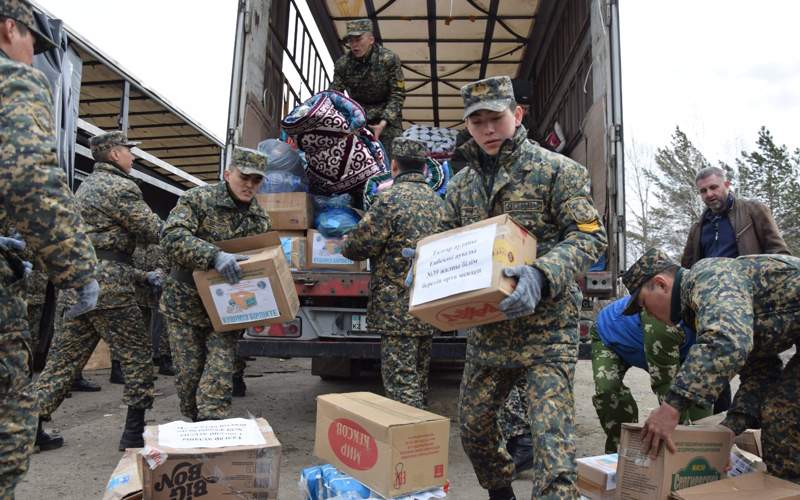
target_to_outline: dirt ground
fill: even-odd
[[[108,479],[121,456],[117,446],[125,416],[125,409],[121,404],[121,386],[108,384],[108,369],[85,373],[88,378],[102,385],[101,393],[74,393],[54,415],[50,427],[64,435],[65,446],[61,449],[34,455],[27,476],[17,489],[17,500],[39,500],[45,498],[74,499],[100,499]],[[263,416],[270,422],[282,444],[282,458],[279,499],[302,499],[298,486],[300,469],[320,462],[312,455],[315,423],[315,397],[320,394],[366,390],[381,393],[378,372],[366,372],[357,380],[342,382],[326,382],[310,374],[310,360],[301,359],[285,360],[261,358],[248,364],[247,376],[248,392],[246,398],[235,398],[232,416]],[[451,370],[437,371],[432,374],[431,411],[451,418],[449,473],[451,492],[448,498],[456,500],[474,500],[486,498],[462,449],[455,423],[460,372]],[[594,389],[590,361],[580,361],[575,382],[579,457],[602,454],[604,439],[591,400]],[[159,376],[156,385],[159,394],[152,411],[148,412],[148,424],[165,423],[179,418],[178,401],[172,377]],[[640,420],[657,404],[650,390],[647,372],[632,368],[625,379],[639,403]],[[517,496],[521,499],[530,497],[529,481],[524,478],[513,483]]]

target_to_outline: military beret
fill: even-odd
[[[118,146],[132,147],[140,144],[142,142],[136,141],[129,141],[125,132],[121,131],[111,131],[90,138],[89,143],[92,154],[95,160],[99,160],[98,155],[112,149],[113,147]]]
[[[265,176],[267,172],[268,162],[267,156],[259,151],[238,146],[234,146],[232,165],[237,167],[243,174],[248,175],[253,174]]]
[[[394,139],[392,143],[392,156],[401,159],[426,161],[428,155],[428,151],[426,147],[422,142],[406,137],[401,136]]]
[[[642,286],[650,279],[654,276],[672,267],[679,266],[665,252],[657,248],[651,248],[644,253],[623,275],[623,283],[631,294],[630,302],[623,312],[624,315],[632,315],[640,312],[641,308],[638,302],[638,297]]]
[[[346,32],[345,39],[355,35],[356,37],[368,32],[373,32],[372,20],[368,19],[360,19],[356,20],[348,21],[346,25]]]
[[[54,47],[55,45],[53,41],[39,30],[33,14],[33,10],[30,4],[27,0],[0,0],[0,16],[11,18],[25,25],[35,36],[34,54],[38,54]]]
[[[464,101],[464,119],[476,111],[481,110],[502,111],[515,103],[514,93],[511,79],[507,76],[499,76],[481,80],[464,85],[460,90],[461,95]]]

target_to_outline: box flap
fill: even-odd
[[[356,392],[352,393],[329,394],[318,396],[318,399],[337,406],[347,405],[347,408],[357,414],[364,419],[384,427],[388,427],[440,420],[449,420],[448,418],[423,410],[368,392]]]
[[[755,498],[759,500],[800,499],[800,485],[760,472],[755,472],[731,478],[725,479],[672,492],[671,498],[682,500],[747,500]]]
[[[103,500],[131,500],[141,498],[143,486],[137,456],[140,448],[128,448],[124,453],[118,464],[114,470],[108,482],[104,493]]]
[[[264,248],[276,246],[280,246],[280,238],[278,232],[270,231],[270,232],[239,238],[215,242],[213,243],[222,250],[231,253],[238,253],[257,250]]]

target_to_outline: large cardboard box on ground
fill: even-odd
[[[120,461],[114,470],[106,486],[102,500],[141,500],[143,496],[140,465],[137,459],[139,448],[130,448],[125,451]]]
[[[306,231],[279,231],[279,236],[284,254],[291,270],[302,270],[306,268],[306,258],[307,254],[306,235]]]
[[[623,423],[618,460],[616,498],[620,500],[666,500],[672,491],[718,480],[725,477],[724,469],[728,463],[732,440],[728,430],[720,426],[678,426],[671,436],[677,449],[675,453],[666,453],[663,445],[654,461],[641,452],[641,435],[642,424]]]
[[[248,255],[250,259],[240,262],[241,272],[241,281],[233,285],[227,283],[221,274],[214,270],[206,271],[194,271],[193,276],[198,292],[215,331],[224,331],[239,330],[254,326],[287,322],[294,319],[299,309],[299,301],[289,267],[282,250],[279,237],[276,231],[253,236],[214,243],[222,250],[231,253]]]
[[[386,497],[392,497],[412,492],[443,486],[447,480],[450,419],[367,392],[318,395],[314,454]]]
[[[451,331],[507,319],[499,308],[499,303],[514,291],[516,280],[502,275],[503,268],[533,263],[536,257],[536,238],[507,215],[502,215],[460,228],[430,236],[419,241],[417,245],[414,282],[411,294],[409,310],[411,314],[443,331]]]
[[[618,456],[616,453],[591,457],[577,458],[578,487],[584,495],[593,500],[600,499],[604,500],[613,498],[616,486],[617,472]]]
[[[771,476],[762,472],[755,472],[731,478],[676,491],[672,494],[670,498],[678,500],[800,500],[800,485]]]
[[[139,455],[139,459],[145,500],[166,500],[195,498],[206,500],[234,500],[242,498],[276,499],[278,494],[281,446],[268,422],[262,418],[252,420],[237,418],[224,420],[193,423],[175,422],[161,426],[147,426],[145,432],[145,447]],[[231,446],[232,443],[250,443]]]
[[[348,259],[342,255],[342,248],[343,238],[327,238],[314,229],[310,229],[307,233],[307,247],[306,266],[310,269],[326,269],[357,272],[366,270],[366,261],[360,261],[358,262]]]
[[[259,204],[268,212],[271,222],[271,228],[274,230],[305,230],[313,226],[313,208],[310,196],[304,192],[291,192],[289,193],[280,193],[258,194],[256,197]]]

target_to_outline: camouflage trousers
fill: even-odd
[[[610,348],[603,344],[594,326],[590,330],[592,353],[592,369],[595,388],[595,393],[592,400],[603,430],[606,435],[605,448],[605,453],[617,453],[621,432],[622,423],[633,423],[638,422],[638,407],[630,389],[623,383],[624,377],[630,366]]]
[[[527,368],[508,368],[480,365],[467,358],[460,391],[459,416],[462,445],[472,464],[481,487],[488,489],[502,488],[511,484],[514,467],[513,459],[506,449],[498,421],[498,414],[516,382],[522,377],[527,381],[526,391],[530,402],[528,412],[533,444],[533,468],[534,472],[532,498],[577,498],[575,452],[575,412],[573,386],[575,363],[539,363]]]
[[[43,304],[28,304],[27,309],[28,326],[30,334],[30,344],[32,352],[36,352],[40,339],[40,329],[43,311]]]
[[[428,385],[433,337],[427,336],[381,335],[381,371],[385,393],[388,398],[422,409],[427,407]]]
[[[33,450],[37,424],[37,414],[35,400],[26,390],[30,383],[31,352],[25,338],[27,334],[11,332],[0,334],[0,500],[14,499],[14,488],[28,470],[29,458]]]
[[[163,316],[157,307],[145,306],[140,304],[140,308],[142,312],[144,323],[149,333],[149,337],[152,343],[154,357],[167,356],[171,356],[168,335],[165,328],[165,321]]]
[[[524,435],[530,433],[530,426],[528,416],[528,408],[529,404],[527,394],[527,381],[525,377],[520,377],[516,382],[504,404],[499,416],[499,423],[503,437],[506,442],[511,438]]]
[[[765,398],[762,405],[761,418],[763,457],[770,474],[800,484],[800,341],[795,346],[796,352],[780,373],[780,377],[767,386],[763,387]]]
[[[227,418],[232,402],[233,378],[237,341],[241,332],[216,332],[209,328],[201,328],[166,317],[166,324],[172,355],[173,364],[177,373],[175,380],[180,400],[180,410],[184,416],[196,420],[222,419]]]
[[[151,347],[138,305],[132,305],[122,308],[95,310],[64,323],[64,329],[54,340],[44,369],[33,387],[39,404],[41,417],[47,421],[62,402],[70,388],[75,377],[84,366],[102,337],[107,343],[113,359],[120,361],[124,379],[123,403],[131,408],[148,409],[152,407],[154,394],[153,371],[151,364]]]

